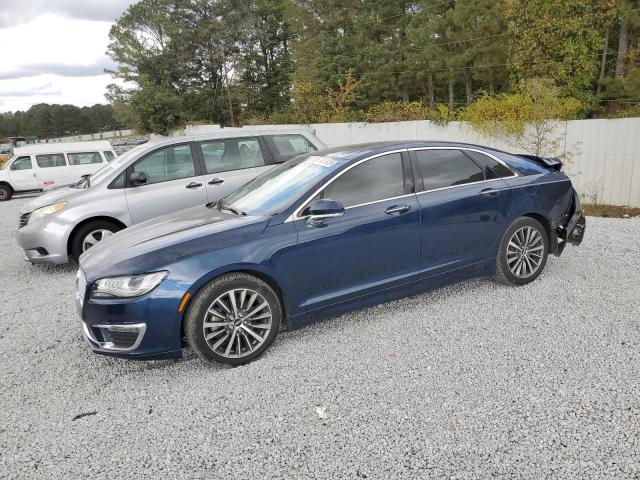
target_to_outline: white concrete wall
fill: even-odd
[[[559,126],[559,135],[564,137],[563,145],[556,155],[560,155],[568,151],[572,154],[564,169],[571,177],[578,190],[586,202],[640,207],[640,118],[580,120],[564,122]],[[493,147],[516,153],[526,153],[505,143],[481,135],[462,122],[452,122],[443,127],[429,121],[410,121],[408,122],[376,123],[315,124],[308,126],[316,131],[317,136],[330,147],[358,143],[391,140],[441,140],[474,143]],[[265,125],[244,128],[277,129],[305,126],[283,125],[271,126]]]
[[[72,142],[84,141],[97,140],[106,140],[118,137],[133,135],[135,131],[131,130],[120,130],[116,131],[102,132],[96,133],[79,135],[49,139],[45,142],[44,140],[39,143],[49,143]]]

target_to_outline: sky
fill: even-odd
[[[98,103],[107,103],[104,96],[107,84],[115,82],[111,75],[103,73],[105,69],[114,68],[114,64],[106,54],[109,29],[117,17],[121,15],[134,0],[0,0],[0,112],[26,110],[32,105],[40,103],[55,103],[88,106]]]

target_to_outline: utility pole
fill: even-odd
[[[230,116],[231,126],[235,126],[234,114],[233,110],[231,97],[230,90],[229,79],[227,74],[226,61],[225,53],[223,47],[222,52],[222,64],[226,87],[227,93],[229,110]]]

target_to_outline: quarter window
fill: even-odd
[[[13,170],[28,170],[32,169],[31,157],[27,156],[23,156],[25,157],[20,157],[13,162],[10,169]]]
[[[288,134],[290,135],[274,135],[265,137],[269,143],[269,147],[274,155],[276,162],[283,162],[296,156],[311,152],[318,150],[307,138],[302,135]]]
[[[200,144],[205,162],[206,170],[207,174],[217,173],[241,169],[264,166],[265,162],[259,142],[257,138],[241,138],[239,139],[229,139],[204,142]]]
[[[103,153],[107,162],[111,162],[115,157],[114,153],[111,151],[104,151]]]
[[[151,184],[191,177],[195,176],[195,166],[189,145],[179,145],[158,150],[152,153],[133,165],[133,172],[141,172],[145,174],[147,178],[146,184]]]
[[[346,207],[354,206],[400,196],[405,193],[401,154],[396,153],[375,158],[364,162],[346,172],[325,188],[323,197],[339,201]]]
[[[63,154],[48,154],[44,155],[36,155],[36,161],[39,167],[42,168],[58,167],[62,167],[66,166],[66,162]]]
[[[485,167],[485,175],[487,179],[501,178],[510,177],[514,175],[507,167],[487,155],[473,151],[466,151],[464,152],[476,161],[476,162]]]
[[[70,165],[82,165],[91,164],[102,163],[102,158],[98,152],[82,152],[80,153],[68,153],[67,156]]]
[[[423,150],[416,152],[420,171],[423,179],[425,191],[466,184],[485,180],[484,172],[468,157],[462,151],[456,150]]]

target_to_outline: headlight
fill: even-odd
[[[39,219],[57,212],[65,208],[68,203],[64,202],[63,203],[59,203],[39,208],[33,211],[29,217],[28,224],[29,224]]]
[[[167,276],[168,272],[163,271],[153,273],[140,275],[105,278],[96,281],[91,294],[92,298],[127,298],[140,296],[149,292],[159,285]]]

